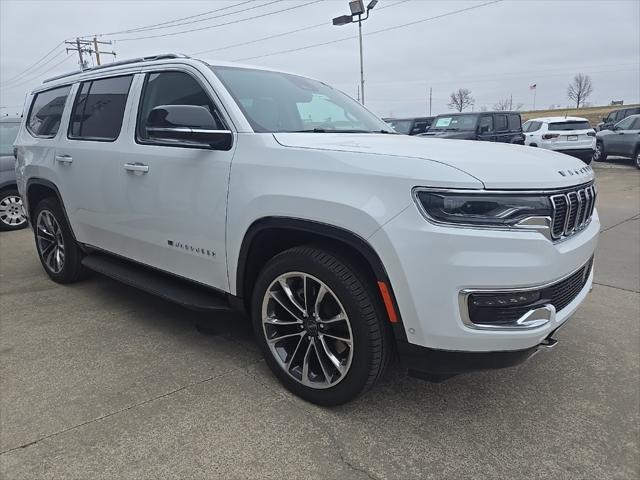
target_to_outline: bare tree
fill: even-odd
[[[524,105],[520,103],[515,104],[513,101],[513,97],[510,96],[506,98],[499,100],[494,106],[494,110],[501,111],[516,111],[520,110]]]
[[[587,98],[591,95],[593,88],[590,76],[580,73],[575,75],[572,83],[568,87],[567,92],[568,98],[576,103],[576,108],[583,106]]]
[[[461,88],[456,91],[450,94],[450,101],[448,104],[449,108],[455,109],[461,112],[466,108],[474,105],[475,101],[471,95],[471,91],[467,89]]]

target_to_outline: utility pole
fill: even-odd
[[[78,38],[74,41],[65,41],[65,44],[72,46],[66,48],[66,52],[73,51],[77,51],[79,56],[79,62],[81,70],[88,68],[88,62],[84,59],[83,54],[90,54],[88,55],[96,54],[96,63],[100,66],[100,54],[106,54],[115,56],[116,52],[99,52],[99,44],[106,44],[111,45],[111,42],[100,41],[99,42],[95,36],[93,40],[87,40]]]
[[[429,116],[432,116],[432,87],[430,87],[429,90]]]
[[[362,31],[362,22],[361,15],[358,15],[359,40],[360,60],[360,75],[361,85],[362,105],[365,105],[365,98],[364,75],[363,54]]]
[[[357,101],[360,102],[360,85],[358,85],[357,88]]]
[[[99,48],[99,44],[108,45],[112,45],[112,41],[98,41],[96,36],[94,36],[93,41],[94,51],[95,49],[96,61],[97,65],[101,65],[100,56],[100,54],[113,55],[115,58],[116,54],[116,53],[112,51],[110,52],[100,52]]]

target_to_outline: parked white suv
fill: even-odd
[[[54,282],[71,283],[88,267],[192,308],[221,314],[235,308],[249,313],[269,367],[289,390],[310,401],[325,405],[344,403],[371,387],[382,374],[394,349],[412,374],[445,377],[460,372],[513,365],[556,343],[553,336],[586,297],[593,281],[592,264],[599,228],[593,170],[574,158],[515,145],[418,138],[390,133],[387,125],[354,100],[323,83],[293,74],[169,54],[117,63],[52,79],[35,89],[17,139],[17,177],[43,267]]]
[[[574,156],[581,159],[587,164],[591,162],[596,146],[596,133],[587,119],[578,117],[548,117],[544,118],[537,118],[529,120],[522,125],[525,138],[525,146],[539,147]]]

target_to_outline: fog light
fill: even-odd
[[[533,303],[540,299],[540,291],[532,291],[530,292],[515,292],[508,294],[474,294],[470,296],[470,303],[476,307],[503,307],[524,305]]]

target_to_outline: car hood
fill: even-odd
[[[442,163],[465,172],[481,181],[489,189],[550,189],[567,187],[587,182],[595,178],[592,169],[576,158],[544,149],[524,146],[476,141],[456,140],[381,134],[315,133],[275,133],[274,137],[278,143],[286,147],[356,153],[362,153],[392,157],[414,158],[418,160]]]
[[[475,137],[475,132],[471,131],[430,131],[420,135],[423,137],[437,138],[458,139],[470,139]]]

